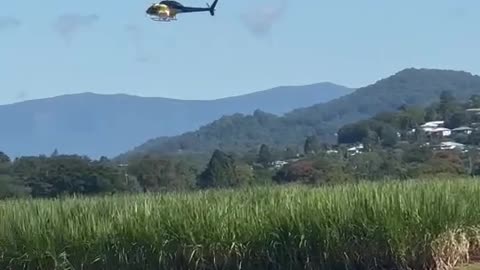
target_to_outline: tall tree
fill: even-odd
[[[470,121],[470,120],[467,113],[464,111],[460,111],[452,114],[446,119],[445,120],[445,127],[452,129],[468,124]]]
[[[475,131],[471,134],[470,133],[469,138],[468,140],[469,144],[476,145],[480,145],[480,131],[477,130]]]
[[[258,162],[264,166],[268,166],[269,163],[273,161],[273,157],[271,152],[269,148],[266,144],[262,144],[260,148],[258,156],[257,161]]]
[[[52,153],[51,152],[51,157],[57,157],[59,154],[58,150],[56,147]]]
[[[144,191],[153,191],[153,192],[165,190],[170,190],[189,189],[192,184],[191,182],[195,177],[192,171],[192,167],[189,166],[182,161],[177,161],[163,157],[147,155],[139,159],[131,160],[128,166],[128,173],[135,176],[140,185],[143,187]]]
[[[367,138],[371,135],[370,132],[371,132],[368,126],[366,121],[362,121],[357,123],[351,124],[347,124],[339,129],[338,134],[338,143],[341,144],[349,144],[361,142],[366,138]]]
[[[427,107],[425,111],[425,121],[429,122],[431,121],[435,121],[439,119],[439,115],[437,111],[437,106],[432,105],[432,106]]]
[[[221,151],[217,149],[214,152],[208,164],[206,169],[200,174],[197,180],[197,185],[201,188],[228,187],[234,186],[238,183],[238,179],[236,174],[236,170],[235,163],[232,157]]]
[[[380,137],[382,146],[389,147],[393,147],[397,143],[399,138],[398,137],[397,130],[395,129],[390,125],[383,125],[380,130]]]
[[[0,151],[0,164],[5,163],[10,163],[11,160],[10,160],[9,156],[5,154],[6,153]]]
[[[313,135],[314,136],[308,136],[305,141],[304,146],[304,153],[308,155],[311,154],[315,154],[320,148],[320,144],[319,140],[317,136]]]
[[[440,95],[440,102],[438,110],[439,110],[439,113],[442,118],[442,120],[445,120],[449,118],[457,109],[457,104],[456,99],[453,95],[451,91],[442,91]]]

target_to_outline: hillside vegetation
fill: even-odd
[[[127,151],[151,138],[161,136],[172,136],[196,129],[226,114],[243,113],[251,113],[257,109],[280,115],[294,109],[328,101],[352,92],[352,89],[329,83],[319,83],[310,85],[279,87],[244,95],[213,100],[180,100],[152,97],[143,97],[127,95],[104,95],[89,93],[75,94],[22,102],[0,106],[0,122],[6,127],[0,134],[0,149],[11,156],[50,154],[56,149],[63,153],[85,155],[91,158],[98,158],[103,155],[111,157]],[[191,91],[205,91],[199,89]]]
[[[250,152],[227,152],[217,149],[211,154],[166,155],[162,154],[145,154],[130,158],[127,163],[118,163],[105,157],[95,160],[80,156],[54,153],[50,156],[28,156],[12,159],[0,151],[0,198],[25,196],[38,197],[53,197],[78,194],[103,194],[125,192],[154,192],[195,190],[209,188],[225,188],[267,185],[275,183],[300,183],[320,185],[350,182],[361,180],[410,179],[442,175],[455,177],[480,175],[480,95],[473,95],[462,103],[448,91],[442,91],[437,101],[425,107],[413,106],[403,106],[394,112],[382,112],[370,118],[342,126],[338,131],[337,142],[332,144],[325,143],[317,136],[309,136],[305,139],[301,150],[293,148],[277,148],[264,144]],[[431,127],[432,123],[441,127]]]
[[[341,126],[371,117],[381,112],[395,111],[402,106],[425,106],[437,100],[442,91],[450,91],[458,100],[465,100],[472,95],[480,93],[480,77],[466,72],[443,70],[419,69],[407,69],[366,87],[360,88],[352,93],[322,104],[292,111],[283,116],[278,116],[259,110],[250,115],[236,114],[225,116],[192,132],[188,132],[179,136],[152,139],[129,152],[118,157],[124,159],[131,155],[147,153],[182,153],[203,152],[210,153],[217,149],[224,151],[243,152],[257,148],[262,144],[266,144],[276,148],[301,147],[307,136],[318,136],[321,141],[333,143],[337,140],[335,134]]]
[[[468,260],[468,256],[479,252],[480,210],[475,206],[480,204],[480,185],[478,180],[453,179],[449,181],[424,179],[410,182],[374,183],[320,188],[302,187],[263,188],[239,191],[214,191],[185,194],[118,196],[99,198],[79,198],[27,201],[21,200],[0,202],[0,265],[2,269],[238,269],[449,269],[457,264]]]

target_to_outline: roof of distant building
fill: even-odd
[[[452,130],[454,131],[459,131],[472,130],[472,128],[470,127],[464,126],[459,127]]]

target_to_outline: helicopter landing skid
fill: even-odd
[[[164,22],[176,21],[178,19],[175,17],[160,18],[156,17],[151,17],[151,18],[153,21]]]

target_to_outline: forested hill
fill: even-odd
[[[143,97],[128,95],[105,95],[90,93],[83,93],[33,100],[0,106],[0,121],[5,128],[0,134],[0,150],[12,157],[19,156],[44,154],[48,155],[56,149],[63,154],[74,154],[87,155],[93,158],[104,156],[112,157],[131,149],[151,138],[159,136],[172,136],[196,129],[224,115],[239,113],[253,113],[257,108],[280,115],[294,109],[328,101],[352,92],[352,89],[330,83],[317,83],[317,84],[294,86],[284,86],[243,95],[211,100],[180,100],[157,97]]]
[[[335,134],[342,125],[371,117],[380,112],[397,110],[401,105],[427,105],[438,100],[440,93],[445,90],[450,91],[460,100],[468,99],[471,95],[480,93],[480,77],[461,71],[422,69],[405,69],[387,78],[380,80],[373,84],[359,89],[352,93],[326,103],[292,111],[281,117],[258,110],[253,115],[236,114],[223,117],[205,126],[194,132],[189,132],[178,136],[153,139],[120,157],[124,158],[131,154],[153,153],[211,152],[215,149],[221,149],[225,151],[245,151],[253,149],[257,150],[260,144],[264,143],[272,146],[283,147],[294,145],[302,145],[306,136],[316,134],[321,138],[332,142],[336,141]]]
[[[286,114],[286,118],[293,123],[302,123],[320,126],[319,123],[332,123],[336,125],[337,122],[342,124],[348,122],[353,122],[370,117],[379,112],[396,110],[399,106],[408,105],[426,106],[435,101],[443,90],[452,91],[460,100],[469,98],[472,94],[476,94],[480,93],[480,77],[467,72],[461,71],[426,69],[417,69],[410,68],[401,71],[387,78],[380,80],[373,84],[359,89],[350,94],[338,99],[336,99],[324,104],[320,104],[305,108],[296,109],[291,112]]]

